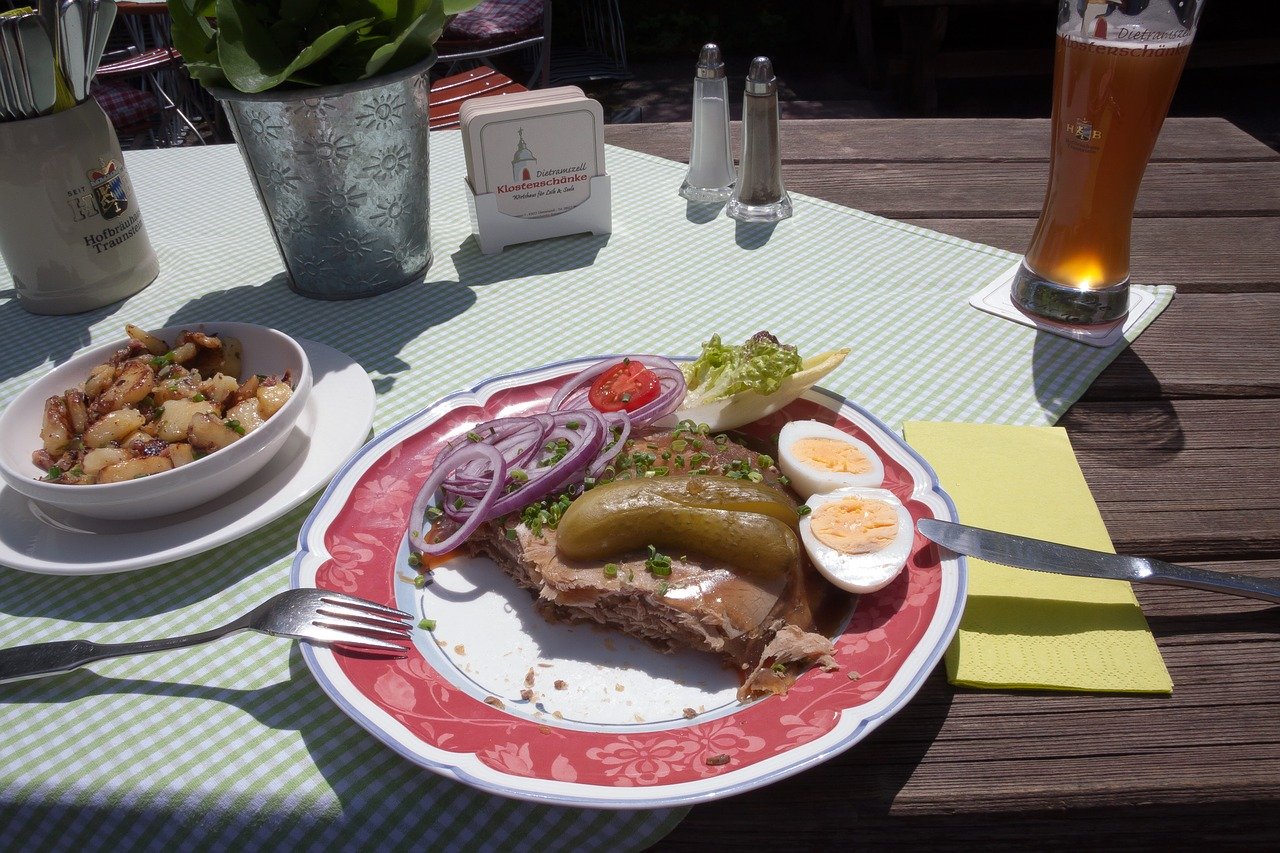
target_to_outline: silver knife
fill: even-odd
[[[1212,571],[1174,564],[1155,559],[1114,554],[1075,547],[933,519],[921,519],[917,524],[918,531],[929,539],[957,553],[1009,566],[1068,575],[1170,585],[1206,590],[1280,603],[1280,581]]]

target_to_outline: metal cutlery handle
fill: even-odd
[[[1205,570],[1149,558],[1150,575],[1142,579],[1151,582],[1236,595],[1280,603],[1280,581],[1253,577],[1225,572]]]
[[[86,640],[57,641],[0,649],[0,683],[70,672],[87,664],[110,658],[163,651],[206,643],[248,627],[242,619],[222,627],[195,634],[156,640],[117,644],[101,644]]]

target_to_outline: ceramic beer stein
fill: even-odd
[[[146,287],[158,275],[158,262],[147,236],[114,130],[96,101],[89,99],[73,108],[37,118],[0,122],[0,254],[13,276],[19,305],[36,314],[68,314],[90,310],[122,299]]]

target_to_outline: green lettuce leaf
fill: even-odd
[[[764,396],[777,392],[787,378],[801,369],[803,361],[794,347],[782,344],[766,332],[759,332],[740,346],[724,345],[717,334],[703,344],[701,356],[693,362],[682,366],[688,389],[687,400],[702,403],[724,398],[746,391],[753,391]]]

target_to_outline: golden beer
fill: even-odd
[[[1036,273],[1058,283],[1088,289],[1120,284],[1129,277],[1130,225],[1141,178],[1157,138],[1188,53],[1191,43],[1131,46],[1109,42],[1090,42],[1059,34],[1056,47],[1050,174],[1044,207],[1027,253],[1026,264]]]
[[[1141,180],[1185,64],[1203,3],[1169,3],[1138,0],[1060,0],[1055,56],[1049,177],[1044,203],[1029,248],[1014,277],[1011,292],[1013,303],[1030,314],[1069,324],[1102,324],[1118,321],[1128,312],[1131,221]]]

